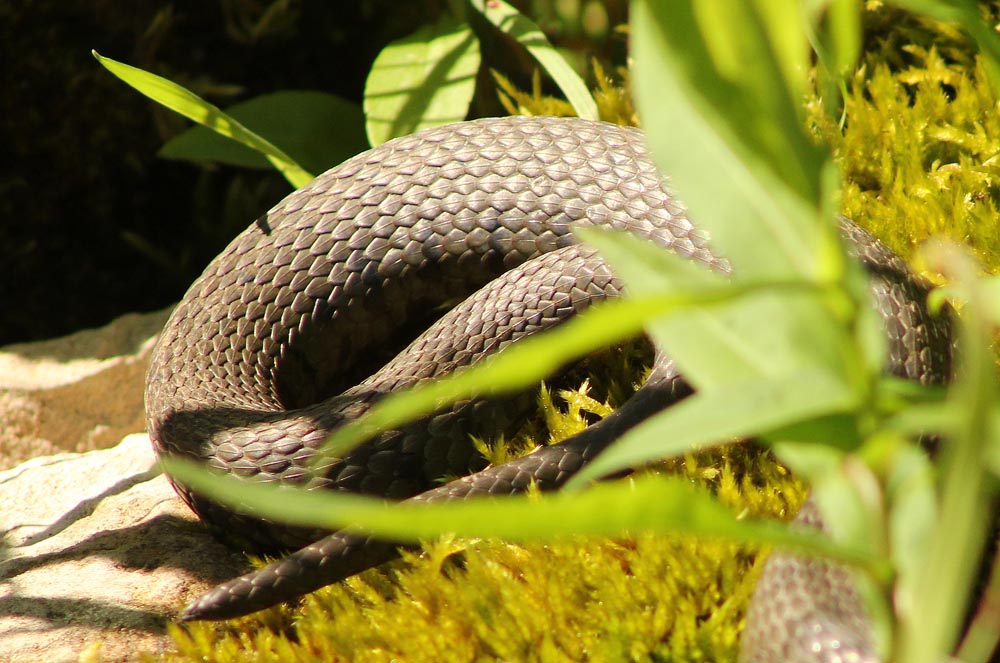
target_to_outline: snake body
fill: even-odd
[[[599,225],[627,231],[726,274],[730,269],[667,191],[638,130],[570,118],[499,118],[453,124],[397,139],[349,160],[290,195],[232,242],[193,284],[166,324],[153,356],[146,387],[147,424],[157,453],[190,456],[232,473],[321,488],[430,501],[521,492],[533,483],[548,491],[559,486],[626,429],[690,393],[665,353],[658,352],[650,379],[621,410],[564,443],[544,448],[506,465],[483,469],[468,436],[507,430],[532,406],[526,397],[463,402],[428,419],[378,436],[341,458],[327,459],[311,470],[317,448],[338,425],[359,415],[385,394],[447,373],[565,320],[594,302],[621,295],[622,284],[595,251],[576,245],[571,231],[577,225]],[[214,530],[264,550],[305,546],[272,566],[221,585],[187,609],[185,619],[212,619],[244,614],[300,595],[393,557],[397,545],[356,535],[305,531],[242,517],[175,484],[178,493]],[[744,642],[744,661],[822,661],[846,653],[847,637],[826,632],[830,608],[797,605],[816,598],[814,584],[840,568],[776,555],[757,592]],[[841,225],[849,248],[869,270],[875,303],[883,317],[889,342],[888,371],[923,382],[941,381],[949,373],[948,326],[926,312],[923,288],[894,254],[846,219]],[[858,656],[872,656],[861,606],[855,601],[846,611],[861,624],[846,627],[859,635]],[[468,297],[412,341],[412,331],[443,304]],[[850,584],[839,581],[824,596],[836,606],[851,598]],[[447,474],[468,476],[442,486],[434,481]],[[801,645],[811,658],[797,658],[792,649]]]

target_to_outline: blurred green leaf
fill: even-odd
[[[688,380],[699,389],[772,378],[788,379],[797,374],[823,370],[841,378],[845,387],[854,379],[880,370],[881,365],[862,369],[863,359],[855,354],[852,339],[841,320],[836,318],[824,298],[831,295],[821,287],[801,279],[771,280],[764,278],[720,306],[691,308],[684,316],[661,317],[649,323],[648,330],[661,345],[668,349]],[[631,296],[656,297],[676,291],[683,291],[704,283],[714,283],[721,288],[726,279],[693,262],[626,234],[580,228],[577,233],[597,248],[628,286]],[[835,400],[844,397],[841,391],[830,396]],[[762,236],[754,241],[767,241]]]
[[[835,544],[814,532],[795,532],[774,521],[741,520],[709,494],[695,489],[685,480],[649,475],[630,480],[598,484],[583,492],[459,500],[432,504],[418,500],[392,503],[376,498],[335,491],[312,491],[216,474],[193,462],[178,458],[164,459],[164,469],[197,492],[241,511],[293,524],[330,529],[346,528],[374,534],[388,540],[418,542],[447,532],[466,537],[499,537],[514,541],[551,540],[559,537],[579,535],[617,536],[639,531],[669,532],[781,545],[800,551],[826,555],[884,576],[888,569],[858,550]]]
[[[334,95],[316,91],[282,91],[264,95],[234,105],[224,111],[231,117],[259,135],[265,135],[310,172],[320,173],[368,148],[364,133],[364,116],[359,105]],[[270,164],[261,153],[243,144],[230,140],[203,126],[196,126],[168,141],[158,153],[166,158],[216,162],[251,168],[271,168]]]
[[[829,36],[828,41],[832,55],[830,66],[832,75],[839,77],[844,76],[856,66],[858,56],[861,49],[861,0],[821,0],[815,4],[826,7],[827,13],[827,32]]]
[[[992,276],[980,280],[977,286],[982,293],[982,298],[983,314],[990,324],[1000,328],[1000,276]]]
[[[471,0],[471,5],[501,31],[515,39],[522,44],[549,75],[566,97],[579,117],[594,120],[600,120],[597,104],[583,80],[549,41],[539,27],[532,21],[503,0]]]
[[[961,361],[947,402],[954,415],[954,425],[947,443],[940,451],[942,470],[937,518],[928,548],[919,558],[922,566],[914,573],[912,610],[903,614],[899,660],[909,663],[930,663],[940,660],[953,651],[958,638],[989,523],[995,517],[982,508],[995,489],[990,480],[988,460],[1000,444],[1000,430],[996,429],[994,416],[999,388],[994,356],[989,349],[993,328],[986,313],[993,305],[986,300],[993,294],[979,277],[979,267],[967,253],[954,245],[940,242],[929,245],[925,252],[931,264],[948,278],[964,303],[959,321]]]
[[[373,147],[392,138],[410,134],[421,129],[463,120],[467,116],[473,95],[480,62],[479,43],[469,25],[445,14],[434,23],[420,28],[410,35],[391,43],[380,52],[369,73],[364,90],[364,108],[368,140]]]
[[[801,61],[803,36],[796,3],[780,0],[773,9],[758,13],[760,3],[743,0],[679,0],[670,3],[636,0],[632,5],[631,38],[635,62],[633,79],[637,104],[652,153],[718,251],[732,261],[738,278],[795,274],[817,280],[838,280],[844,269],[842,252],[837,246],[829,197],[838,184],[827,155],[805,135],[796,90],[801,83],[793,72],[806,63]],[[781,34],[779,48],[768,43],[769,31]],[[792,21],[779,29],[781,21]]]
[[[605,302],[593,307],[547,333],[524,339],[474,365],[443,378],[417,386],[411,390],[388,395],[357,419],[346,424],[332,435],[323,449],[328,455],[340,455],[381,431],[388,430],[419,417],[430,414],[448,404],[466,398],[515,392],[537,383],[570,361],[619,341],[634,337],[641,333],[645,320],[689,307],[708,306],[744,294],[749,286],[719,288],[705,285],[676,291],[656,297],[636,297]]]
[[[672,457],[698,449],[766,434],[769,430],[790,425],[812,417],[850,409],[854,404],[851,398],[827,373],[797,374],[783,380],[737,382],[698,392],[631,429],[573,478],[571,485],[578,485],[622,469],[641,466],[658,459]]]
[[[756,389],[789,406],[785,420],[776,412],[775,426],[799,423],[807,412],[826,415],[868,406],[866,395],[881,367],[871,360],[867,342],[875,319],[855,313],[869,302],[857,279],[859,267],[849,264],[836,236],[827,198],[835,179],[826,156],[805,136],[794,100],[805,56],[798,3],[783,0],[758,14],[755,3],[738,0],[681,1],[668,3],[633,2],[632,38],[635,61],[635,84],[640,113],[652,119],[645,122],[650,148],[698,223],[707,228],[714,247],[732,261],[734,284],[744,279],[789,283],[730,300],[724,305],[650,322],[648,330],[658,344],[668,349],[687,379],[701,392],[738,397],[737,385]],[[616,253],[600,243],[598,247],[635,295],[648,296],[661,290],[672,273],[667,254],[638,261],[639,247]],[[800,393],[799,376],[825,383],[823,391],[808,396]],[[732,404],[744,414],[752,400]],[[711,410],[706,408],[705,426],[711,427]],[[761,431],[749,425],[743,433]],[[789,284],[800,279],[798,290]]]
[[[924,556],[934,532],[934,523],[937,516],[937,499],[934,469],[927,454],[911,445],[906,445],[894,456],[887,486],[887,492],[892,504],[889,516],[890,551],[898,574],[896,590],[900,597],[910,597],[919,583],[919,577],[924,568]],[[901,603],[904,613],[913,602],[908,598]]]
[[[302,186],[313,179],[313,175],[304,170],[290,157],[268,141],[254,133],[215,106],[205,101],[190,91],[164,78],[102,56],[92,50],[95,58],[114,75],[141,93],[164,106],[224,136],[240,142],[261,153],[278,169],[295,188]]]
[[[841,126],[846,110],[842,102],[848,95],[845,78],[854,71],[861,48],[861,0],[808,0],[803,3],[806,16],[804,23],[806,34],[812,46],[818,65],[815,69],[816,90],[822,104]]]

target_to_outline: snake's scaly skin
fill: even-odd
[[[293,193],[232,242],[195,283],[171,316],[154,353],[146,390],[147,423],[157,453],[193,456],[225,471],[303,485],[420,500],[437,500],[522,491],[533,482],[543,489],[555,489],[624,430],[689,393],[666,355],[659,352],[651,379],[620,411],[574,438],[508,464],[484,470],[468,436],[505,430],[523,416],[529,398],[466,402],[403,429],[382,434],[340,459],[327,459],[310,470],[317,446],[343,421],[357,416],[384,394],[453,371],[540,329],[551,327],[594,302],[619,295],[623,286],[595,252],[575,245],[571,232],[575,225],[601,225],[630,232],[722,272],[730,270],[667,192],[637,130],[573,118],[501,118],[455,124],[397,139],[345,162]],[[224,584],[188,608],[186,619],[212,619],[243,614],[286,600],[384,561],[397,553],[394,545],[357,536],[303,531],[236,515],[174,484],[180,495],[214,530],[262,549],[306,546],[272,566]],[[849,221],[841,223],[849,247],[866,266],[889,341],[888,371],[924,382],[943,380],[951,359],[946,324],[930,317],[923,305],[925,292],[898,258]],[[829,643],[839,636],[814,632],[815,614],[794,609],[801,594],[814,595],[817,573],[806,561],[777,556],[753,605],[743,653],[745,660],[821,662],[851,652]],[[390,360],[409,332],[441,305],[473,294]],[[863,614],[851,604],[860,625],[858,661],[871,655]],[[852,591],[847,581],[826,588],[834,603]],[[470,474],[467,478],[435,488],[438,476]],[[381,369],[353,387],[356,378],[385,363]],[[793,646],[810,653],[795,659]]]

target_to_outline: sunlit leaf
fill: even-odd
[[[460,121],[466,118],[475,89],[476,77],[480,63],[479,43],[469,24],[445,15],[432,24],[423,26],[410,35],[391,43],[382,50],[372,66],[365,84],[364,103],[368,139],[373,147],[392,138],[409,134],[424,128]]]
[[[837,281],[845,270],[844,257],[833,236],[828,198],[837,183],[826,156],[805,134],[800,120],[794,72],[802,67],[804,39],[799,21],[787,19],[798,12],[797,3],[780,2],[758,16],[750,6],[754,3],[713,0],[709,2],[634,3],[632,32],[637,100],[654,157],[668,175],[700,226],[708,230],[716,250],[731,259],[738,279],[758,269],[777,275],[788,270],[810,279]],[[769,42],[770,33],[783,35],[777,47]]]
[[[326,453],[338,456],[379,432],[431,413],[450,403],[466,398],[515,392],[544,379],[568,362],[611,344],[637,336],[648,319],[676,312],[685,308],[709,306],[745,294],[750,286],[694,287],[655,297],[611,301],[594,307],[549,332],[525,339],[465,370],[408,391],[387,395],[362,416],[339,429],[331,438],[325,448]]]
[[[600,119],[596,102],[583,81],[566,60],[552,45],[538,26],[532,21],[503,0],[471,0],[470,4],[501,31],[515,39],[526,48],[559,87],[579,117],[594,120]]]
[[[946,445],[941,450],[943,468],[938,515],[928,549],[920,558],[922,566],[914,575],[913,608],[902,623],[903,643],[899,660],[916,663],[931,663],[950,653],[956,644],[975,572],[990,519],[982,506],[987,503],[990,490],[988,466],[984,461],[1000,441],[1000,432],[995,427],[994,409],[999,392],[994,357],[989,350],[992,328],[985,313],[992,307],[984,301],[992,293],[980,286],[978,267],[965,252],[951,245],[939,243],[927,248],[928,259],[948,277],[964,302],[959,328],[961,332],[962,362],[948,399],[954,412],[954,427]]]
[[[834,544],[824,537],[808,532],[795,532],[773,521],[741,520],[707,493],[696,490],[685,480],[654,476],[597,485],[583,492],[461,500],[441,503],[414,502],[388,503],[381,499],[332,491],[311,491],[215,474],[190,461],[170,457],[165,463],[166,470],[196,491],[241,511],[293,524],[330,529],[355,529],[396,541],[423,541],[446,532],[466,537],[498,537],[516,541],[547,540],[565,536],[586,535],[616,536],[641,531],[681,533],[779,545],[802,551],[827,555],[884,576],[886,569],[859,551]]]
[[[775,428],[786,426],[809,418],[850,409],[854,404],[851,395],[824,373],[794,375],[784,380],[739,382],[698,392],[633,428],[587,466],[573,480],[574,485],[627,468],[641,466],[657,459],[679,455],[697,449],[764,434]]]
[[[312,180],[313,176],[277,147],[248,129],[230,116],[185,88],[159,76],[99,55],[96,51],[92,51],[95,58],[114,75],[141,93],[168,108],[222,135],[242,143],[264,155],[286,178],[296,189]]]
[[[367,149],[364,133],[364,118],[360,106],[335,95],[316,91],[283,91],[263,95],[225,109],[228,115],[259,135],[266,136],[309,171],[319,173]],[[201,126],[196,126],[168,141],[158,153],[165,158],[211,161],[252,168],[271,168],[270,164],[260,152]]]

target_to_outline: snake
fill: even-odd
[[[627,430],[692,393],[666,349],[657,348],[648,380],[619,410],[562,443],[544,446],[517,460],[488,468],[470,438],[512,429],[534,406],[531,394],[463,400],[421,420],[375,436],[340,457],[328,458],[319,450],[332,431],[363,414],[385,396],[475,364],[528,336],[558,326],[597,302],[620,297],[628,288],[595,250],[575,241],[574,228],[596,226],[627,232],[724,275],[733,268],[692,220],[654,163],[640,129],[575,118],[505,117],[459,122],[396,138],[343,162],[287,196],[231,242],[191,286],[167,321],[152,354],[145,394],[148,429],[156,454],[191,457],[230,474],[321,490],[340,490],[401,500],[433,502],[522,492],[533,486],[554,491]],[[396,557],[403,543],[355,533],[327,532],[261,520],[215,503],[171,479],[178,494],[215,533],[249,550],[294,552],[267,566],[221,584],[183,611],[182,620],[220,619],[246,614],[294,598]],[[830,562],[778,552],[768,560],[752,599],[740,653],[742,662],[878,661],[870,624],[847,569]],[[842,218],[838,224],[848,252],[864,266],[888,342],[886,372],[926,384],[946,381],[951,363],[949,323],[927,309],[927,287],[895,253],[853,222]],[[823,527],[816,508],[808,501],[797,519],[802,526]]]

